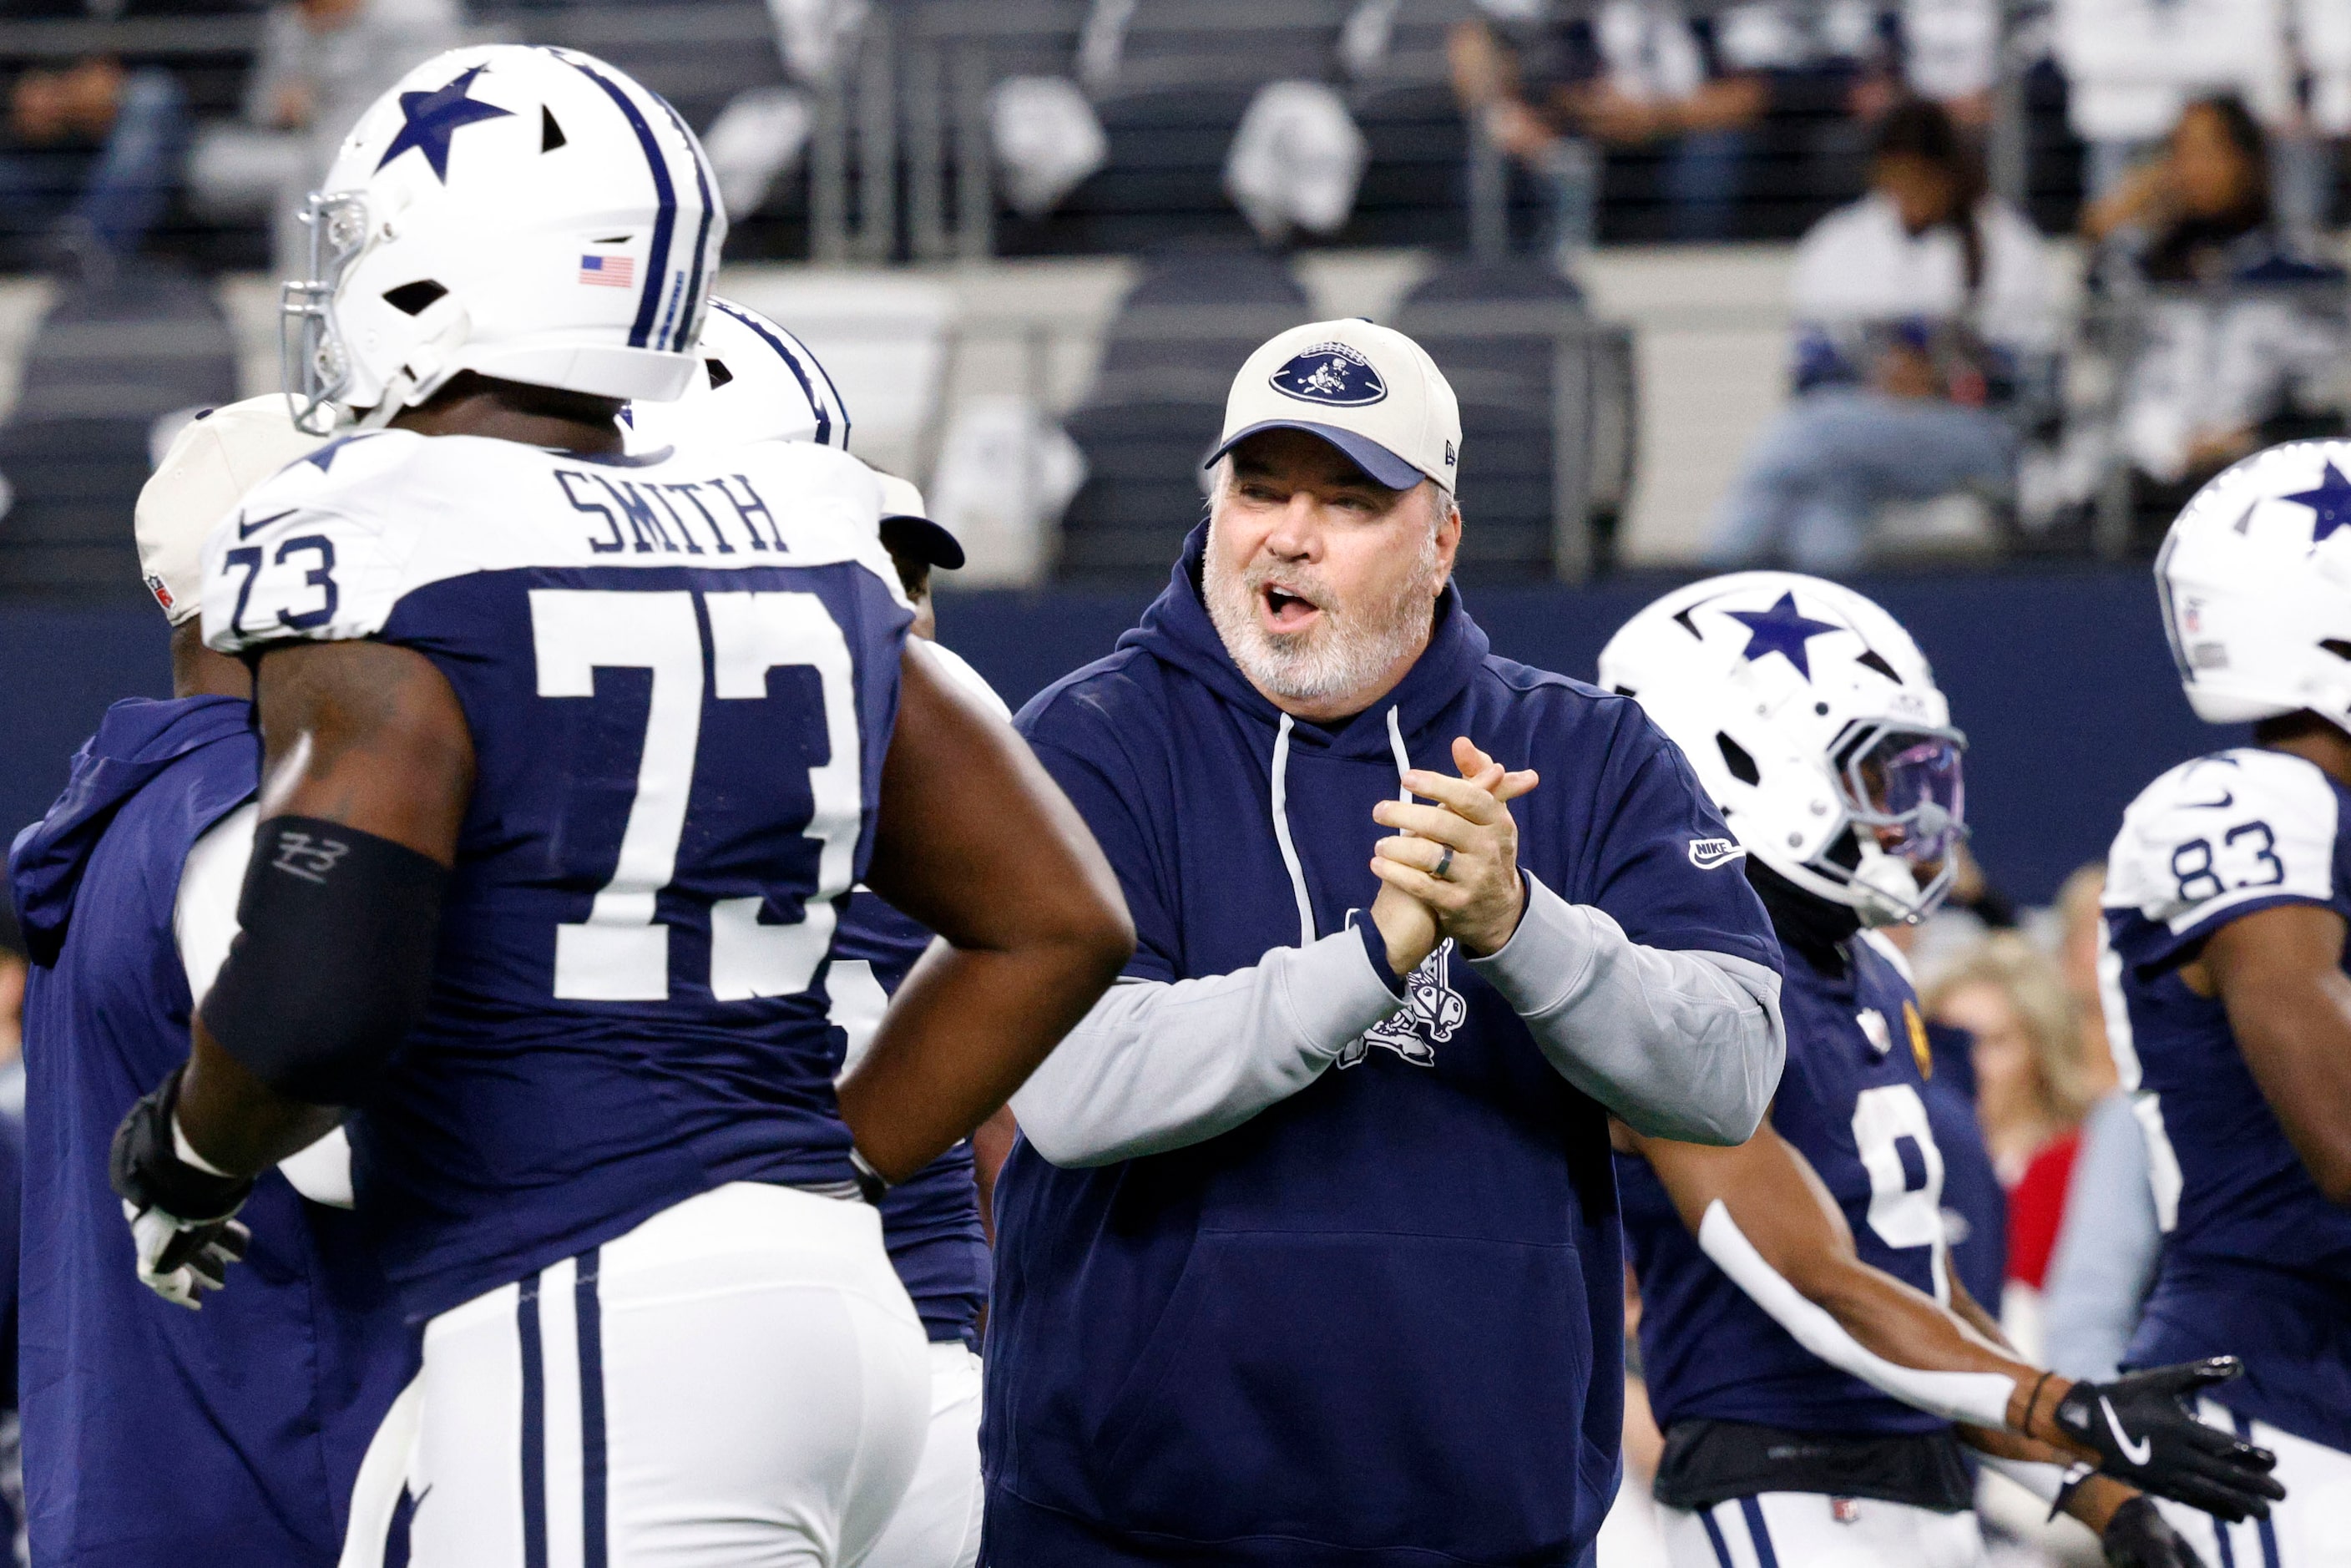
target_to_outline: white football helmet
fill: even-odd
[[[727,225],[696,138],[667,103],[603,61],[567,49],[497,45],[453,49],[413,69],[361,116],[303,215],[309,227],[309,277],[284,287],[286,378],[298,423],[323,430],[339,404],[378,424],[430,396],[459,371],[614,398],[674,399],[699,364],[692,351]]]
[[[836,387],[817,359],[798,338],[765,315],[728,300],[713,298],[684,392],[674,400],[633,406],[627,413],[632,451],[737,444],[769,439],[810,442],[846,450],[851,422]]]
[[[1866,598],[1835,583],[1791,572],[1751,571],[1714,578],[1677,590],[1643,610],[1615,633],[1599,657],[1599,684],[1635,698],[1684,753],[1745,849],[1799,888],[1855,910],[1865,926],[1917,922],[1939,904],[1956,873],[1955,847],[1963,834],[1962,735],[1949,725],[1948,704],[1914,641],[1888,613]]]
[[[2200,719],[2218,724],[2246,722],[2310,709],[2341,728],[2351,729],[2351,441],[2304,441],[2273,447],[2239,462],[2209,482],[2174,521],[2156,561],[2156,576],[2167,634],[2188,698]]]

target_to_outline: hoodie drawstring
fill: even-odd
[[[1286,713],[1280,717],[1271,764],[1270,809],[1278,845],[1291,884],[1300,919],[1301,946],[1311,946],[1317,938],[1317,926],[1300,858],[1297,853],[1287,814],[1287,768],[1293,720]],[[1398,707],[1392,706],[1385,717],[1392,748],[1400,777],[1412,767],[1402,734]],[[1409,789],[1399,786],[1398,799],[1408,803],[1413,798]]]
[[[1300,859],[1296,851],[1286,811],[1286,773],[1293,721],[1286,713],[1280,717],[1271,766],[1270,805],[1276,840],[1292,886],[1300,919],[1301,947],[1311,946],[1317,938],[1316,924]]]
[[[1392,752],[1396,763],[1400,780],[1412,766],[1401,730],[1399,707],[1392,705],[1386,716],[1386,720]],[[1401,803],[1410,803],[1413,799],[1411,791],[1400,784],[1398,799]]]

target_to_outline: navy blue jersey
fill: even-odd
[[[393,431],[332,443],[257,488],[206,544],[204,629],[212,647],[242,654],[301,639],[374,638],[426,654],[455,691],[473,737],[477,775],[445,900],[430,1002],[378,1092],[353,1122],[355,1184],[413,1313],[427,1316],[624,1233],[653,1214],[727,1181],[845,1185],[853,1176],[831,1086],[841,1054],[819,982],[839,899],[862,870],[897,697],[900,649],[910,614],[877,538],[878,486],[855,459],[813,444],[768,443],[685,461],[660,454],[600,462],[503,441]]]
[[[1941,1212],[1944,1165],[1924,1096],[1930,1055],[1912,988],[1890,962],[1857,937],[1844,944],[1851,967],[1842,975],[1823,973],[1792,950],[1781,998],[1788,1033],[1787,1061],[1770,1118],[1775,1129],[1809,1161],[1845,1215],[1860,1260],[1946,1302],[1949,1298],[1946,1234]],[[1661,1428],[1701,1416],[1822,1433],[1915,1434],[1937,1431],[1948,1423],[1885,1395],[1806,1351],[1705,1254],[1646,1160],[1619,1155],[1624,1221],[1642,1293],[1641,1350],[1650,1399]]]
[[[1000,1177],[983,1454],[990,1489],[985,1560],[1000,1563],[1575,1563],[1586,1551],[1615,1490],[1622,1413],[1622,1252],[1604,1112],[1553,1070],[1510,1002],[1447,947],[1416,971],[1406,1005],[1351,1045],[1314,1082],[1222,1135],[1165,1153],[1087,1168],[1056,1168],[1021,1140]],[[1118,877],[1138,933],[1130,978],[1175,983],[1257,966],[1271,949],[1340,934],[1374,899],[1373,805],[1396,797],[1400,748],[1416,766],[1451,773],[1448,747],[1462,734],[1543,782],[1516,806],[1522,863],[1562,898],[1604,909],[1635,942],[1779,966],[1777,946],[1738,861],[1703,852],[1729,835],[1680,756],[1631,700],[1495,656],[1455,589],[1446,590],[1427,650],[1374,709],[1332,727],[1289,720],[1251,686],[1226,653],[1196,589],[1205,529],[1196,529],[1167,590],[1111,657],[1067,678],[1028,705],[1019,725],[1093,831]]]
[[[75,763],[70,785],[45,819],[17,838],[9,869],[33,956],[26,1009],[26,1133],[20,1312],[25,1479],[33,1560],[53,1568],[170,1568],[201,1563],[270,1568],[319,1568],[337,1560],[351,1486],[370,1437],[415,1364],[415,1344],[355,1215],[303,1202],[279,1173],[264,1174],[241,1215],[254,1234],[247,1257],[198,1313],[162,1301],[137,1281],[130,1232],[106,1172],[111,1134],[134,1101],[187,1059],[191,986],[172,930],[175,898],[192,845],[255,791],[260,751],[245,702],[204,698],[117,703]]]
[[[2178,972],[2212,932],[2240,916],[2286,903],[2317,904],[2351,917],[2351,840],[2341,830],[2350,794],[2312,763],[2282,753],[2240,748],[2189,762],[2157,779],[2129,809],[2110,855],[2105,900],[2109,949],[2102,965],[2110,1042],[2149,1145],[2150,1172],[2165,1240],[2157,1279],[2126,1364],[2145,1366],[2227,1352],[2243,1357],[2248,1374],[2212,1396],[2244,1414],[2337,1449],[2351,1450],[2351,1212],[2327,1200],[2295,1154],[2236,1043],[2222,1002],[2193,993]]]
[[[990,1276],[989,1255],[979,1214],[973,1148],[967,1139],[886,1194],[880,1206],[884,1239],[892,1262],[934,1342],[960,1341],[977,1350],[978,1313],[987,1296]],[[933,939],[930,931],[870,891],[854,891],[841,915],[826,983],[834,1019],[847,1033],[849,1060],[853,1061],[878,1024],[884,1006]]]

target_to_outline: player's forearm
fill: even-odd
[[[1277,948],[1258,964],[1223,976],[1170,984],[1131,982],[1113,987],[1011,1103],[1025,1136],[1047,1159],[1062,1166],[1101,1165],[1187,1146],[1229,1131],[1315,1081],[1352,1040],[1396,1009],[1397,998],[1372,967],[1361,936],[1350,928],[1302,948]]]
[[[999,951],[935,946],[899,988],[866,1055],[838,1086],[839,1106],[862,1156],[891,1182],[911,1176],[990,1119],[1035,1071],[1114,977],[1129,954],[1123,943],[1073,938]]]
[[[214,1040],[200,1019],[195,1023],[193,1055],[182,1080],[175,1117],[193,1151],[217,1173],[238,1176],[254,1176],[313,1145],[343,1121],[343,1109],[294,1100],[270,1089]]]
[[[1759,1251],[1720,1200],[1709,1205],[1698,1231],[1702,1249],[1745,1292],[1811,1353],[1896,1399],[1959,1423],[2025,1430],[2038,1373],[1971,1334],[1958,1318],[1924,1295],[1849,1257],[1782,1271]],[[2046,1410],[2069,1385],[2053,1377],[2039,1404]]]
[[[2140,1494],[2135,1488],[2086,1469],[2085,1460],[2074,1452],[2011,1430],[1960,1426],[1958,1436],[1983,1457],[1987,1466],[2010,1479],[2046,1504],[2057,1507],[2095,1531],[2103,1531],[2119,1505]]]
[[[1741,1144],[1753,1134],[1777,1085],[1786,1052],[1777,975],[1761,966],[1721,955],[1658,949],[1634,943],[1609,915],[1594,907],[1570,904],[1531,875],[1525,912],[1508,946],[1471,965],[1516,1008],[1555,1070],[1641,1134],[1722,1146]]]

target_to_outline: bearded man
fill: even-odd
[[[1678,753],[1630,700],[1494,656],[1449,580],[1463,523],[1452,493],[1461,442],[1456,397],[1426,352],[1397,332],[1353,319],[1300,326],[1259,348],[1233,382],[1207,524],[1191,534],[1167,589],[1113,654],[1040,694],[1017,722],[1098,838],[1120,878],[1140,939],[1125,975],[1012,1102],[1023,1132],[1001,1176],[983,1441],[987,1492],[982,1562],[999,1565],[1576,1563],[1583,1561],[1615,1489],[1622,1395],[1621,1249],[1606,1115],[1670,1138],[1736,1145],[1758,1126],[1783,1060],[1778,948],[1729,834]]]

